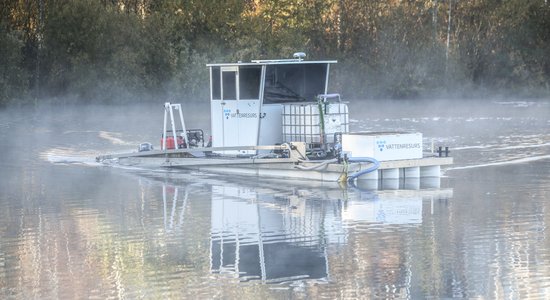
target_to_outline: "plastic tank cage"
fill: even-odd
[[[308,103],[306,104],[284,104],[283,107],[282,117],[283,141],[288,142],[305,142],[311,148],[323,143],[334,143],[334,133],[349,133],[349,119],[348,108],[345,103],[323,103],[320,105],[317,103]],[[323,131],[324,135],[322,140]]]

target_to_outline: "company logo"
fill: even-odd
[[[386,141],[384,140],[377,140],[376,143],[379,150],[379,151],[383,151],[384,149],[384,145],[385,147]]]
[[[256,113],[240,113],[238,109],[237,108],[237,112],[234,113],[230,110],[232,109],[225,109],[224,108],[223,113],[225,119],[234,118],[258,118],[258,114]]]
[[[377,140],[376,143],[379,151],[382,152],[385,150],[400,150],[413,149],[417,149],[421,148],[421,144],[419,143],[402,143],[400,144],[396,143],[388,144],[387,141],[383,140]]]
[[[257,118],[257,113],[235,113],[231,114],[232,119],[233,118]]]
[[[412,149],[422,148],[420,143],[404,143],[402,144],[389,144],[385,145],[385,149],[390,150]]]

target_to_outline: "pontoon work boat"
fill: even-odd
[[[211,136],[206,148],[203,130],[187,130],[181,104],[164,103],[164,126],[159,150],[154,150],[150,143],[140,144],[137,152],[97,156],[97,161],[147,167],[192,169],[209,172],[258,176],[307,179],[325,181],[343,181],[435,177],[441,177],[441,166],[452,164],[453,160],[444,149],[424,155],[422,134],[415,132],[350,132],[348,107],[338,94],[328,93],[329,71],[335,60],[315,61],[304,60],[305,54],[296,52],[293,59],[257,60],[247,62],[207,64],[210,74]]]

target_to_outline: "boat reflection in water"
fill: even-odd
[[[211,195],[210,230],[210,272],[236,278],[242,281],[259,280],[264,283],[279,283],[306,279],[324,282],[330,280],[330,259],[327,254],[329,245],[346,245],[349,229],[358,226],[417,226],[422,223],[423,205],[429,203],[433,210],[433,202],[452,198],[452,189],[438,189],[433,187],[439,186],[439,178],[407,185],[403,182],[376,183],[379,187],[390,188],[385,190],[372,190],[373,182],[358,182],[356,187],[340,187],[323,183],[300,183],[285,181],[233,181],[205,180]],[[163,186],[164,220],[167,231],[176,229],[183,221],[187,204],[193,196],[193,187],[198,184],[175,184],[165,179]],[[398,189],[411,186],[416,189]],[[424,186],[433,188],[419,189]]]

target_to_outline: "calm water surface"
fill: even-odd
[[[110,167],[96,164],[93,157],[102,153],[133,150],[139,142],[148,141],[158,144],[162,123],[162,104],[127,107],[42,107],[35,109],[9,109],[0,112],[0,298],[34,299],[57,298],[122,298],[327,299],[347,298],[372,299],[474,298],[481,299],[550,299],[550,176],[550,101],[467,101],[363,102],[351,103],[352,130],[413,130],[423,132],[425,148],[435,145],[450,146],[455,160],[442,179],[405,182],[380,182],[377,189],[371,186],[342,187],[335,184],[221,176],[212,174]],[[208,129],[208,106],[191,104],[185,114],[188,123]]]

